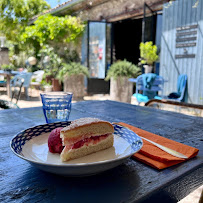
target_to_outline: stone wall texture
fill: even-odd
[[[9,58],[8,49],[6,48],[0,48],[0,66],[4,64],[9,64]]]
[[[161,10],[164,2],[166,2],[165,0],[159,1],[161,0],[112,0],[108,1],[102,0],[94,0],[90,1],[85,1],[82,3],[80,5],[83,8],[79,9],[79,5],[77,6],[73,7],[72,13],[76,15],[80,16],[82,20],[106,20],[110,22],[116,21],[120,20],[139,16],[142,17],[143,13],[144,3],[147,3],[154,11],[159,10]],[[75,12],[73,11],[75,8]]]

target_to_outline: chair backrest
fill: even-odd
[[[146,77],[147,74],[143,74],[137,77],[136,88],[136,92],[137,94],[139,90],[145,91],[158,92],[160,91],[161,92],[160,96],[163,96],[163,92],[164,80],[162,76],[156,75],[155,74],[155,78],[150,85],[152,87],[148,88],[147,88],[143,81],[143,77]]]
[[[14,97],[16,97],[16,105],[19,99],[21,94],[21,90],[25,80],[23,79],[25,78],[17,77],[17,79],[15,81],[15,87],[14,85],[15,88],[13,92],[12,91],[11,103]]]
[[[43,70],[39,70],[34,72],[33,71],[32,80],[36,80],[34,82],[40,83],[41,82],[43,78],[44,72]]]
[[[30,85],[32,75],[33,74],[28,72],[26,73],[21,73],[17,75],[15,75],[12,79],[10,83],[11,83],[11,86],[16,86],[16,82],[20,79],[18,78],[23,78],[24,80],[23,87],[29,87]]]
[[[187,75],[183,74],[182,74],[178,76],[177,89],[177,91],[180,95],[180,97],[176,100],[181,101],[187,102],[187,96],[188,98],[187,93],[187,79],[188,79]]]

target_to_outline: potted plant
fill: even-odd
[[[157,46],[155,45],[150,41],[148,42],[144,42],[146,43],[141,42],[140,45],[140,55],[141,59],[140,59],[141,64],[144,64],[145,72],[145,73],[149,73],[152,72],[154,62],[157,61],[158,57],[157,52]]]
[[[42,88],[43,88],[44,92],[51,92],[53,87],[51,83],[52,82],[46,82],[45,79],[43,79],[40,84],[41,84]]]
[[[62,66],[62,59],[55,53],[53,48],[46,45],[40,52],[38,56],[41,57],[41,63],[44,68],[45,73],[44,74],[46,78],[46,82],[48,83],[51,82],[52,84],[53,91],[61,91],[62,87],[61,88],[61,84],[57,78],[57,75]]]
[[[106,80],[110,80],[110,98],[113,100],[130,103],[131,101],[131,97],[133,93],[133,83],[129,82],[128,79],[130,78],[134,78],[141,74],[141,69],[130,62],[129,62],[125,60],[123,61],[119,61],[112,64],[109,69],[107,75]]]
[[[84,66],[79,63],[73,62],[72,62],[68,64],[63,64],[62,68],[61,69],[58,74],[57,78],[64,83],[64,91],[67,92],[72,92],[75,100],[79,100],[83,98],[85,93],[84,76],[86,76],[88,77],[89,75],[87,67]]]

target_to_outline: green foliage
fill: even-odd
[[[158,58],[157,51],[157,47],[156,45],[152,45],[154,44],[150,41],[148,42],[142,43],[141,41],[140,46],[140,52],[141,60],[141,64],[145,64],[152,65]]]
[[[45,78],[43,78],[40,84],[43,86],[52,86],[51,81],[50,82],[46,82]]]
[[[59,55],[64,59],[65,63],[76,62],[80,63],[78,62],[82,61],[80,59],[80,57],[77,51],[75,50],[71,50],[67,48]]]
[[[82,74],[88,77],[89,76],[88,69],[88,68],[84,66],[79,63],[72,62],[68,64],[63,64],[63,66],[61,70],[59,72],[57,78],[61,81],[63,81],[64,77],[67,76]]]
[[[1,67],[1,69],[6,70],[17,70],[17,69],[14,65],[10,63],[11,64],[3,64]]]
[[[59,71],[62,66],[62,62],[63,62],[61,58],[56,54],[53,48],[46,45],[40,51],[38,55],[39,58],[41,58],[41,65],[43,68],[45,72],[45,75],[49,75],[55,77],[56,77]]]
[[[139,75],[141,74],[141,69],[130,62],[129,62],[125,60],[124,61],[120,61],[116,62],[111,65],[109,70],[108,71],[107,76],[105,80],[110,80],[111,76],[112,77],[115,79],[120,76],[122,77],[122,76],[130,78],[131,77],[135,78]]]
[[[68,43],[72,41],[76,41],[82,34],[84,30],[84,24],[81,23],[79,18],[70,16],[61,17],[53,16],[49,14],[41,16],[34,22],[34,25],[29,26],[25,28],[25,32],[22,34],[21,38],[24,43],[35,43],[35,45],[39,47],[49,43],[53,41],[56,43],[57,42],[61,42]]]
[[[5,35],[7,39],[12,41],[16,43],[16,44],[20,43],[20,36],[21,34],[24,30],[27,25],[27,24],[32,17],[50,8],[49,4],[47,4],[45,0],[1,0],[0,7],[0,27],[1,33]]]

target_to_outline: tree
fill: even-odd
[[[75,42],[82,34],[84,30],[84,24],[80,22],[80,19],[76,17],[69,16],[61,17],[53,16],[49,14],[45,15],[43,15],[39,17],[38,18],[34,23],[34,25],[28,26],[25,29],[21,36],[21,41],[28,45],[32,45],[35,50],[36,55],[44,45],[50,44],[53,45],[53,43],[64,43]]]
[[[16,44],[19,44],[20,40],[21,33],[24,32],[25,28],[32,17],[50,8],[49,4],[47,4],[45,0],[1,0],[0,5],[0,27],[1,33],[2,33],[6,36],[7,40],[10,40]]]

